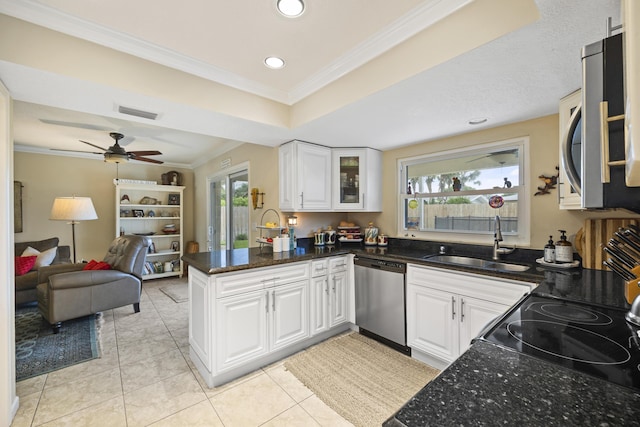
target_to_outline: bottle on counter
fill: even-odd
[[[547,244],[544,248],[544,256],[543,258],[545,263],[555,263],[556,259],[556,253],[555,255],[556,248],[553,241],[553,237],[549,235],[549,240]]]
[[[568,241],[566,237],[566,230],[559,230],[561,234],[560,240],[555,243],[555,256],[556,262],[561,263],[569,263],[573,262],[573,251],[572,244]]]

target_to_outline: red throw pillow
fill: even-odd
[[[110,264],[107,263],[103,261],[99,262],[98,262],[93,269],[94,270],[110,270],[111,268]]]
[[[92,260],[86,264],[83,268],[83,270],[90,270],[94,269],[94,267],[99,263],[95,260]]]
[[[17,255],[15,258],[15,275],[20,276],[25,274],[32,269],[36,262],[38,256],[26,256],[22,257]]]

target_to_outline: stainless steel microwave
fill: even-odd
[[[586,209],[623,208],[640,213],[640,187],[627,187],[625,180],[624,102],[624,74],[622,33],[586,46],[582,50],[582,59],[583,81],[581,105],[574,110],[562,142],[562,164],[570,183],[581,198],[581,207]]]

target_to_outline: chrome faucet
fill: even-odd
[[[494,241],[493,248],[493,254],[492,259],[498,261],[496,260],[500,260],[500,255],[505,254],[509,254],[513,252],[516,248],[506,248],[500,247],[500,243],[503,239],[501,231],[500,218],[497,214],[495,217]]]

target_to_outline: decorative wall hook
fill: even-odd
[[[540,179],[544,182],[544,186],[540,187],[537,187],[538,191],[533,195],[536,196],[541,195],[550,194],[550,190],[555,189],[558,181],[559,173],[559,166],[554,167],[557,171],[555,176],[551,176],[539,175],[538,179]]]

